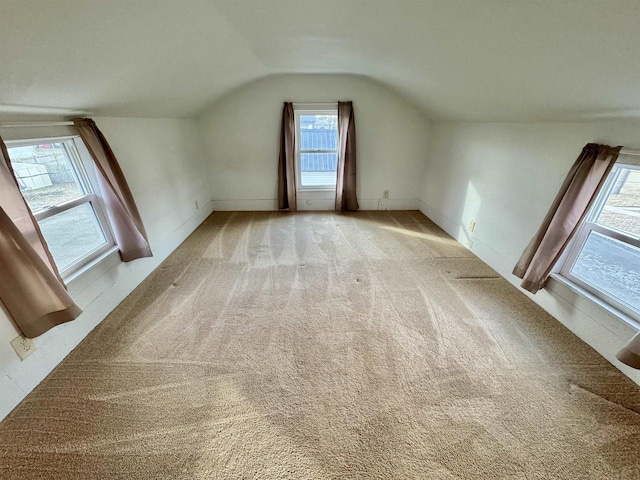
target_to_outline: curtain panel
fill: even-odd
[[[123,173],[115,156],[106,139],[93,120],[88,118],[74,119],[74,123],[96,166],[99,173],[97,177],[101,195],[106,207],[107,213],[122,260],[126,262],[145,257],[151,257],[152,254],[144,226],[132,194]]]
[[[2,159],[0,159],[0,205],[8,216],[16,226],[33,250],[37,253],[48,268],[59,281],[62,282],[59,272],[38,225],[38,224],[22,195],[18,186],[4,141],[0,137],[0,147]]]
[[[513,270],[513,274],[522,279],[522,288],[535,294],[545,283],[554,265],[560,257],[590,208],[618,157],[621,147],[610,147],[605,145],[587,144],[571,168],[541,226],[527,247]]]
[[[293,212],[297,210],[296,182],[295,171],[295,121],[293,103],[289,102],[285,102],[283,108],[280,137],[280,145],[278,167],[278,209],[286,211]]]
[[[0,137],[0,208],[0,298],[10,316],[26,337],[33,338],[60,324],[73,320],[80,315],[81,310],[68,295],[53,259],[36,221],[22,196],[15,178],[5,144]]]
[[[620,350],[616,356],[619,360],[627,365],[636,369],[640,369],[640,333],[638,333]]]
[[[337,171],[336,186],[336,194],[335,209],[339,211],[355,211],[359,208],[356,195],[356,140],[354,112],[352,102],[338,102],[338,124],[339,146]]]

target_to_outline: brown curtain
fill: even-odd
[[[67,293],[36,221],[21,194],[13,172],[4,142],[0,138],[0,251],[0,270],[2,277],[0,284],[0,298],[16,324],[26,337],[33,338],[62,323],[70,321],[80,315],[81,311]]]
[[[295,167],[295,122],[293,106],[292,102],[285,102],[283,109],[280,138],[280,147],[278,167],[278,209],[293,212],[297,210]]]
[[[542,287],[550,274],[552,268],[561,255],[580,224],[604,183],[616,160],[622,147],[610,147],[605,145],[587,144],[571,169],[537,233],[531,240],[514,269],[513,274],[523,279],[522,287],[535,294]]]
[[[338,123],[339,147],[336,186],[336,195],[335,210],[357,211],[358,205],[356,195],[356,138],[354,112],[352,102],[338,102]]]
[[[79,119],[73,120],[80,135],[94,161],[99,173],[98,178],[101,193],[120,253],[122,260],[126,262],[140,258],[152,256],[146,232],[141,218],[129,187],[116,158],[107,141],[92,119],[87,118]]]
[[[617,356],[618,360],[619,360],[627,365],[640,370],[640,333],[638,333],[618,352]]]

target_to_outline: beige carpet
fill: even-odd
[[[0,425],[0,478],[5,479],[460,479],[627,479],[640,479],[640,389],[533,303],[418,212],[307,213],[309,214],[245,213],[215,213],[121,305]]]

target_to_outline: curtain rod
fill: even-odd
[[[31,127],[38,127],[61,126],[73,126],[75,122],[71,121],[58,121],[56,122],[29,122],[9,124],[4,123],[0,124],[0,128],[10,128]]]

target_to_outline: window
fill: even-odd
[[[608,177],[602,190],[576,234],[571,244],[561,271],[561,275],[633,318],[640,321],[640,168],[632,158],[621,156]]]
[[[79,137],[29,141],[8,142],[7,146],[10,159],[21,193],[37,221],[61,275],[67,277],[113,246],[114,242],[99,200],[94,191],[95,177],[93,163],[89,159],[86,169],[81,157],[78,146],[84,148]]]
[[[296,109],[295,113],[296,131],[296,177],[298,190],[335,190],[338,154],[337,109],[314,110],[306,109]]]

